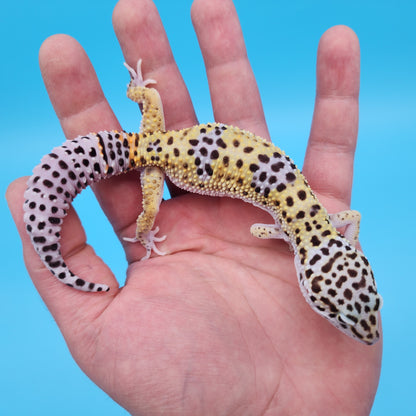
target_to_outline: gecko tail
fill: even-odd
[[[27,183],[24,206],[24,220],[28,234],[36,251],[44,264],[57,279],[67,285],[86,292],[104,292],[110,290],[107,285],[89,282],[71,272],[65,263],[61,253],[60,239],[61,226],[71,204],[76,195],[93,182],[125,172],[134,167],[129,158],[130,152],[129,146],[132,135],[122,132],[110,131],[103,131],[67,141],[42,158],[40,164],[35,167],[32,174]]]

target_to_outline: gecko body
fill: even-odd
[[[211,196],[239,198],[267,211],[274,219],[274,224],[253,224],[250,233],[259,238],[284,238],[294,249],[296,271],[301,291],[313,310],[323,316],[344,333],[367,344],[373,344],[379,338],[378,313],[382,303],[369,262],[356,247],[360,217],[357,211],[346,211],[330,216],[318,200],[302,174],[290,158],[279,148],[247,131],[219,123],[204,124],[176,131],[165,131],[162,105],[158,92],[146,84],[155,81],[141,79],[140,61],[136,72],[128,66],[132,79],[128,88],[128,97],[142,105],[143,114],[140,132],[106,131],[86,135],[65,142],[43,158],[30,177],[25,195],[24,220],[33,244],[45,265],[60,281],[79,290],[96,292],[109,290],[108,286],[89,282],[71,272],[65,264],[60,251],[60,227],[73,199],[82,189],[94,182],[135,169],[140,169],[143,198],[143,211],[138,217],[135,237],[125,240],[142,243],[146,250],[145,260],[153,252],[164,254],[155,245],[165,237],[157,237],[158,227],[153,228],[163,193],[163,186],[165,175],[180,188],[192,192]],[[345,236],[341,235],[336,228],[346,226]]]

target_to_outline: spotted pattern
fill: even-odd
[[[74,275],[67,267],[60,252],[60,231],[63,219],[66,215],[71,202],[79,192],[91,183],[116,174],[129,169],[130,137],[127,133],[105,132],[83,136],[71,141],[67,141],[61,146],[56,148],[42,158],[41,162],[34,170],[28,182],[28,187],[25,193],[24,212],[24,221],[35,248],[42,260],[51,272],[64,283],[75,288],[86,291],[108,291],[108,286],[88,282]]]
[[[292,245],[295,255],[295,264],[302,294],[313,309],[346,334],[367,344],[372,344],[379,338],[378,317],[381,302],[370,265],[364,255],[354,247],[356,238],[347,240],[336,229],[324,207],[319,202],[302,174],[289,157],[279,148],[247,131],[219,123],[204,124],[177,131],[160,131],[164,123],[156,90],[151,89],[154,106],[145,105],[144,120],[158,120],[144,122],[141,133],[101,132],[68,141],[45,156],[34,170],[25,195],[25,221],[34,246],[44,263],[55,276],[66,284],[85,291],[107,291],[108,286],[89,282],[73,274],[62,259],[59,241],[62,221],[73,198],[90,183],[133,169],[159,168],[180,188],[199,194],[238,198],[266,210],[274,220],[274,224],[255,224],[250,231],[258,238],[283,238]],[[159,206],[161,192],[151,192],[142,206],[151,208],[148,213],[144,210],[139,218],[152,226]],[[137,229],[136,237],[128,241],[139,241],[158,252],[153,242],[163,240],[148,230]],[[136,101],[146,100],[148,88],[135,83],[134,72],[128,95]],[[353,217],[345,214],[336,225],[341,227],[343,219]]]

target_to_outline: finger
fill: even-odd
[[[231,0],[195,0],[192,6],[191,13],[194,26],[205,63],[209,84],[215,120],[240,127],[249,130],[262,137],[269,138],[261,101],[256,81],[249,62],[239,21],[235,8]]]
[[[120,129],[119,123],[105,98],[97,77],[91,63],[82,47],[73,38],[63,35],[56,35],[46,40],[41,47],[39,55],[40,67],[49,96],[59,119],[66,137],[71,139],[81,134],[87,134],[94,131]],[[140,201],[138,194],[138,176],[133,174],[112,178],[94,185],[93,189],[103,209],[116,231],[120,230],[135,221]],[[118,208],[123,205],[122,211]]]
[[[23,202],[27,178],[19,178],[9,185],[6,194],[7,201],[22,242],[23,253],[26,266],[35,286],[59,325],[63,330],[74,321],[80,323],[98,315],[102,309],[106,307],[111,300],[113,295],[117,293],[116,289],[118,285],[110,270],[95,254],[91,247],[87,245],[84,230],[74,210],[70,209],[61,230],[61,251],[69,268],[76,273],[97,283],[103,283],[109,285],[112,290],[107,294],[89,294],[67,287],[51,274],[49,270],[44,266],[32,245],[23,220]]]
[[[304,163],[303,171],[313,189],[327,199],[330,204],[331,211],[343,209],[349,206],[351,194],[354,156],[358,129],[358,106],[360,63],[360,56],[358,39],[352,30],[344,26],[337,26],[328,30],[321,38],[318,49],[317,66],[317,89],[314,113],[309,141]]]

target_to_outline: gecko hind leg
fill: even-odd
[[[142,202],[143,209],[136,221],[136,232],[134,237],[130,238],[124,238],[124,241],[131,242],[140,242],[146,250],[146,255],[141,260],[148,259],[153,251],[159,255],[163,255],[168,254],[160,250],[156,247],[156,243],[165,240],[166,236],[155,237],[159,230],[159,226],[152,230],[159,208],[163,196],[164,174],[158,167],[146,167],[141,174]]]

